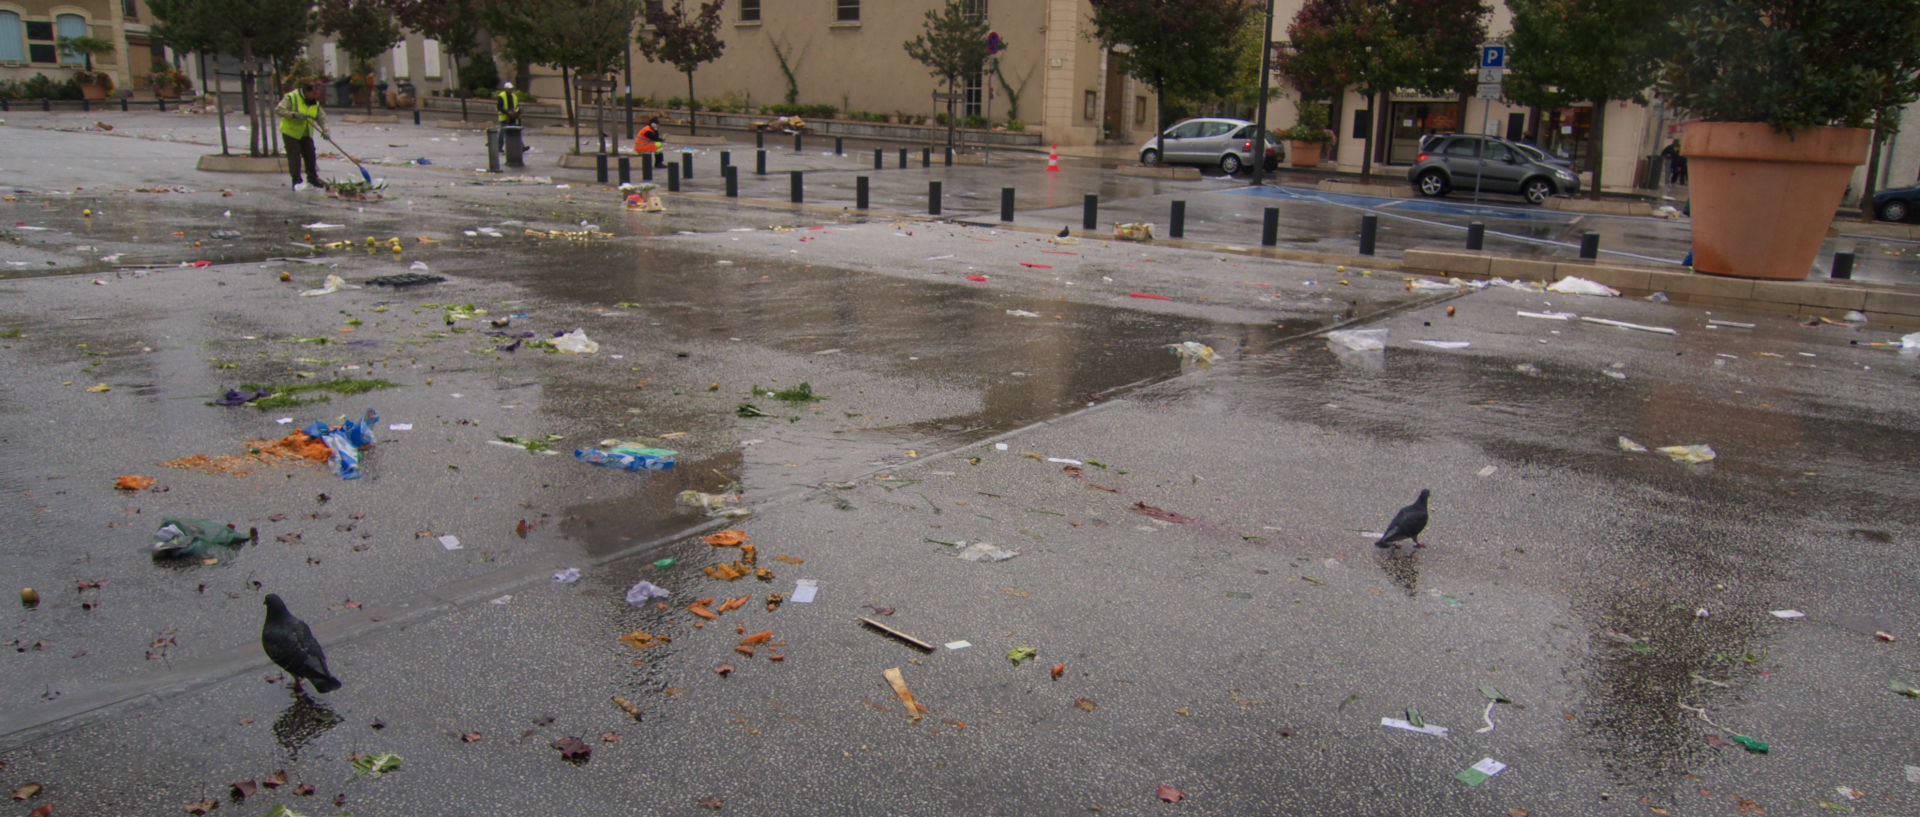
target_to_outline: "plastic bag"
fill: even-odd
[[[639,606],[654,598],[666,598],[670,596],[670,592],[647,581],[641,581],[627,591],[625,598],[630,605]]]
[[[712,494],[690,490],[684,490],[677,495],[677,501],[681,504],[700,508],[710,517],[738,518],[750,515],[750,510],[736,506],[741,498],[738,493]]]
[[[1209,346],[1193,340],[1174,344],[1168,344],[1166,348],[1171,350],[1185,362],[1190,361],[1199,367],[1206,367],[1212,365],[1216,359],[1216,351]]]
[[[598,465],[625,470],[662,470],[673,467],[677,462],[677,451],[666,449],[620,446],[609,448],[578,448],[574,453],[576,459]]]
[[[973,562],[997,562],[1013,558],[1020,553],[1006,550],[987,542],[977,542],[963,549],[957,555],[960,559]]]
[[[1703,463],[1715,459],[1716,455],[1712,448],[1705,444],[1691,444],[1660,447],[1653,450],[1666,455],[1678,462],[1693,463]]]
[[[562,353],[587,354],[597,353],[600,347],[598,343],[588,338],[582,329],[577,329],[555,338],[552,342],[553,346]]]
[[[1620,295],[1619,291],[1597,282],[1575,276],[1567,276],[1546,287],[1547,291],[1565,294],[1573,294],[1610,297],[1616,297]]]
[[[301,296],[319,296],[333,293],[345,288],[359,288],[348,285],[339,274],[328,274],[325,279],[322,288],[300,292]]]
[[[378,413],[369,408],[361,420],[350,420],[337,427],[330,427],[321,421],[315,421],[301,430],[308,436],[326,443],[332,454],[329,461],[337,475],[344,479],[356,479],[359,475],[359,448],[372,446],[375,442],[372,432],[373,427],[378,421]]]
[[[210,546],[221,545],[236,547],[253,539],[253,534],[240,532],[230,527],[210,520],[191,518],[165,518],[154,534],[153,552],[158,556],[196,554]]]
[[[1366,330],[1342,330],[1330,332],[1326,336],[1329,342],[1337,347],[1360,352],[1384,350],[1389,330],[1383,329],[1368,329]]]

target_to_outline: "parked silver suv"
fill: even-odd
[[[1464,134],[1447,134],[1430,139],[1407,174],[1408,182],[1423,196],[1442,196],[1454,189],[1473,190],[1477,184],[1480,191],[1521,194],[1530,204],[1541,204],[1552,195],[1576,195],[1579,190],[1579,178],[1570,168],[1535,157],[1534,152],[1499,137]]]

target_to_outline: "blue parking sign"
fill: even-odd
[[[1482,45],[1481,50],[1480,68],[1504,68],[1505,45]]]

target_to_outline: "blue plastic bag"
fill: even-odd
[[[372,429],[379,419],[376,411],[368,408],[362,420],[350,420],[337,427],[330,427],[321,421],[314,421],[302,430],[304,434],[327,443],[333,454],[329,461],[337,475],[344,479],[354,479],[360,476],[359,467],[359,449],[375,445]]]

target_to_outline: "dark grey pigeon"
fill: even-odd
[[[1430,493],[1430,489],[1423,489],[1414,503],[1400,509],[1395,515],[1384,533],[1375,543],[1377,547],[1386,548],[1401,540],[1411,539],[1417,547],[1425,547],[1417,539],[1418,534],[1423,531],[1428,521],[1428,512],[1427,505]]]
[[[1070,225],[1068,226],[1063,226],[1062,230],[1057,233],[1057,237],[1062,238],[1070,237]]]
[[[263,599],[268,613],[262,631],[262,646],[270,659],[293,677],[293,689],[297,695],[301,690],[300,679],[312,680],[315,691],[325,693],[338,688],[342,685],[327,669],[324,652],[312,633],[307,623],[290,613],[281,598],[275,594],[269,594]]]

